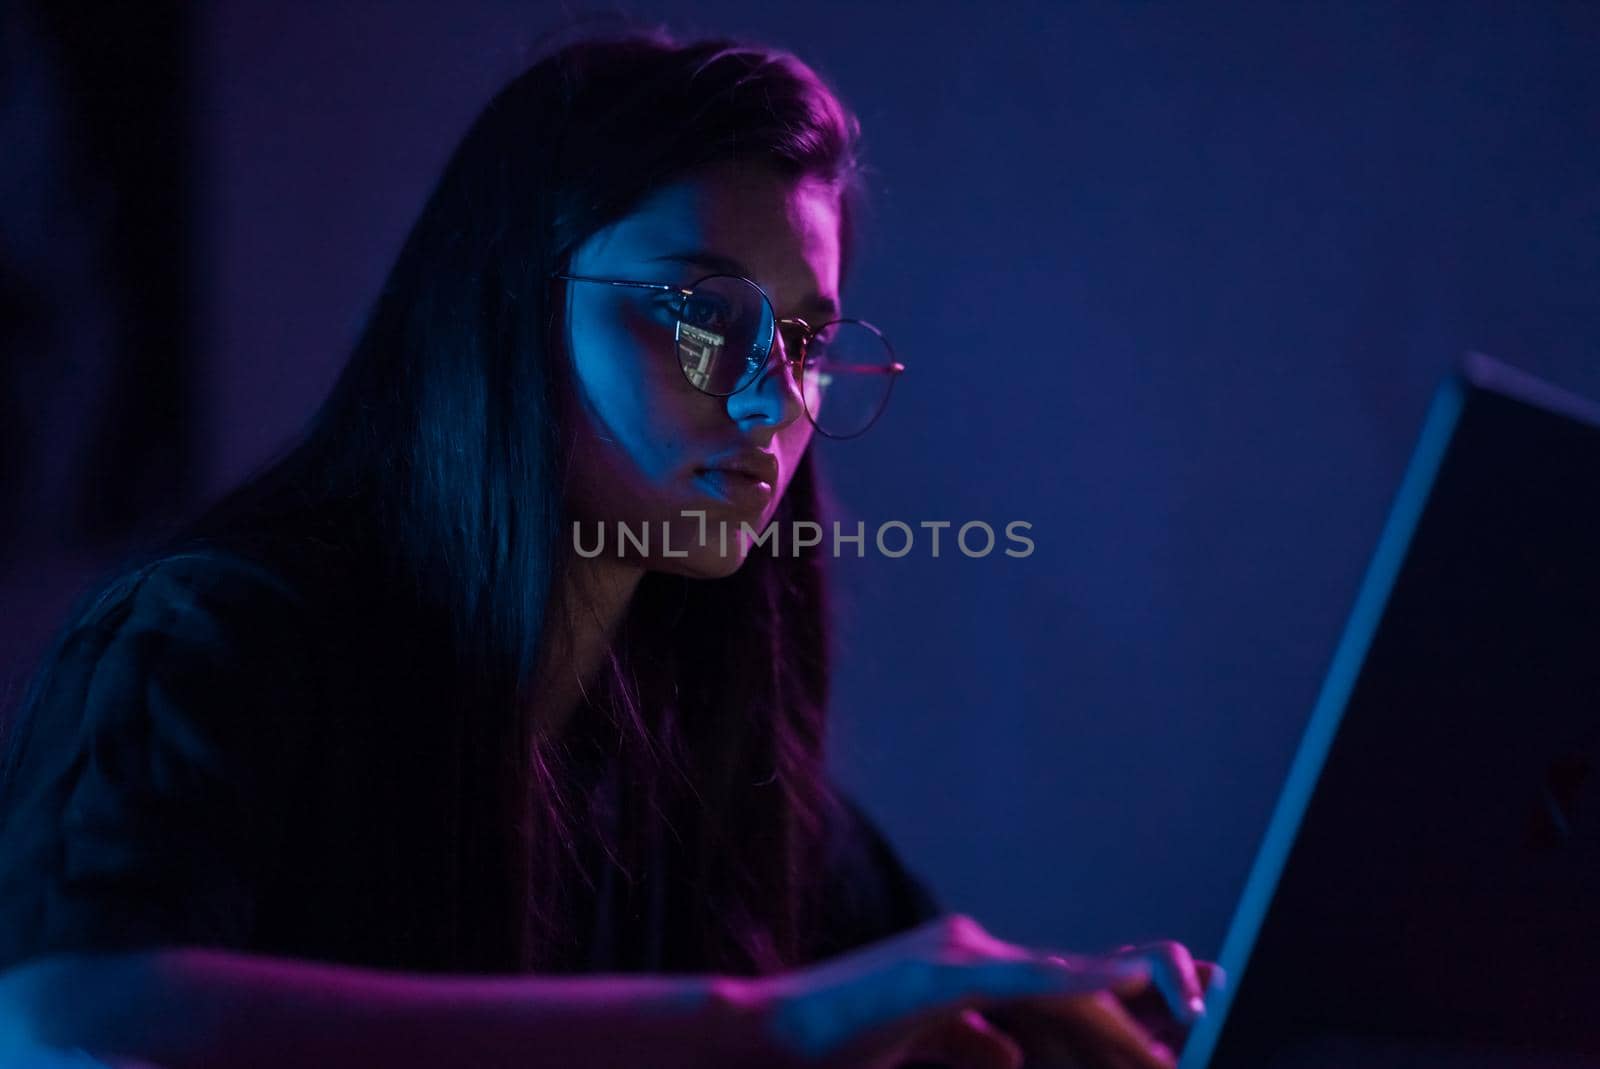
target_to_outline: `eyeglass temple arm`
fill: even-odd
[[[897,375],[904,372],[905,366],[901,363],[896,361],[887,365],[843,364],[835,362],[824,365],[829,369],[844,372],[871,374]]]
[[[896,375],[904,372],[905,366],[897,360],[887,365],[871,365],[830,363],[828,367],[842,372]],[[776,321],[780,325],[793,325],[801,327],[805,334],[805,344],[809,345],[810,339],[830,324],[814,328],[803,319],[793,317]],[[852,322],[848,320],[840,320],[837,322]]]
[[[599,283],[614,286],[646,289],[670,292],[686,292],[680,287],[663,283],[654,283],[611,279],[576,275],[566,273],[552,272],[551,278],[575,281]]]

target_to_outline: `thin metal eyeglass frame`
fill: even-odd
[[[691,385],[709,396],[728,397],[738,394],[760,380],[771,362],[779,326],[798,326],[801,332],[798,356],[788,355],[786,341],[784,358],[798,375],[803,375],[803,367],[811,340],[824,329],[836,323],[856,324],[870,330],[883,344],[891,359],[888,365],[851,365],[843,369],[860,373],[879,373],[891,376],[891,382],[877,411],[863,429],[849,435],[831,435],[820,426],[806,407],[807,418],[818,431],[828,437],[843,439],[858,437],[871,428],[887,406],[894,381],[906,368],[895,356],[892,345],[878,328],[864,320],[848,318],[830,320],[814,328],[800,316],[778,319],[770,298],[758,283],[743,276],[721,273],[707,274],[686,287],[669,284],[586,276],[553,271],[549,278],[674,293],[686,298],[692,295],[695,288],[714,278],[730,278],[746,283],[760,295],[773,319],[773,338],[769,340],[766,359],[743,384],[726,394],[706,390],[689,379],[680,359],[680,368]],[[675,342],[682,325],[681,320],[675,330]]]

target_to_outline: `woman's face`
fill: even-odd
[[[730,397],[710,396],[687,381],[677,354],[671,298],[660,291],[567,281],[567,340],[580,396],[572,414],[577,431],[567,501],[585,553],[594,551],[603,525],[605,558],[619,557],[617,523],[650,540],[644,554],[628,543],[622,553],[649,568],[702,577],[722,577],[738,569],[748,551],[741,523],[760,533],[771,519],[814,433],[778,332],[772,358],[758,380]],[[816,180],[792,180],[755,164],[723,164],[657,190],[632,213],[592,236],[575,251],[567,272],[590,277],[688,286],[708,274],[738,274],[759,284],[771,300],[778,318],[799,317],[815,326],[837,316],[841,209],[836,188]],[[760,478],[717,469],[726,463],[767,472]],[[779,530],[779,551],[790,553],[789,532]]]

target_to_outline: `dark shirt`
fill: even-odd
[[[405,855],[410,842],[433,840],[450,816],[444,792],[411,789],[449,762],[391,731],[385,707],[407,696],[369,683],[383,666],[330,653],[353,622],[321,620],[304,585],[235,554],[205,551],[167,557],[123,576],[76,618],[53,655],[31,714],[11,727],[0,799],[0,969],[48,952],[117,950],[164,945],[201,945],[381,967],[437,967],[450,964],[455,900],[441,892],[434,866]],[[833,954],[905,930],[941,913],[939,905],[859,806],[848,800],[828,838],[827,908],[815,945]],[[617,957],[603,908],[596,908],[585,960],[590,971],[694,966],[693,961]],[[647,920],[660,936],[677,924],[670,901]],[[609,877],[593,892],[602,900],[614,892]]]

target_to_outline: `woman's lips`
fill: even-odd
[[[697,471],[696,481],[714,497],[737,508],[759,514],[771,500],[774,490],[771,484],[750,474],[731,470],[714,468]]]

